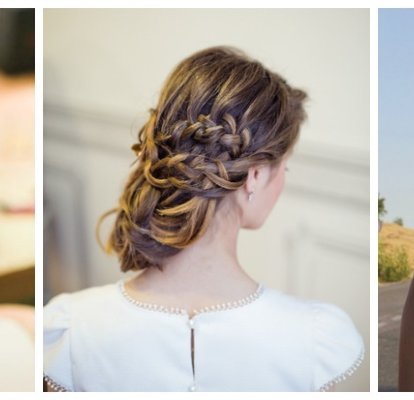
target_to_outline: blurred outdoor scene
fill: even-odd
[[[34,89],[34,56],[35,52],[34,9],[0,9],[0,333],[0,391],[34,391],[34,226],[34,110],[35,106]]]
[[[414,188],[410,172],[414,166],[412,154],[414,143],[412,108],[414,101],[414,77],[413,73],[414,55],[414,10],[400,9],[381,9],[379,13],[379,187],[378,210],[380,230],[379,235],[378,269],[379,285],[379,391],[397,391],[398,383],[398,360],[401,320],[404,306],[414,272],[414,212],[413,208]]]

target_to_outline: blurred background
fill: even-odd
[[[408,183],[414,167],[412,152],[414,145],[412,105],[414,101],[414,83],[412,66],[414,62],[414,9],[394,8],[384,8],[378,10],[379,24],[378,62],[379,104],[378,136],[379,186],[378,213],[382,223],[382,228],[379,235],[378,260],[379,295],[378,302],[379,309],[378,322],[378,391],[398,391],[400,333],[403,309],[414,274],[414,214],[413,209],[414,185]]]
[[[148,117],[147,109],[154,106],[165,78],[177,63],[195,51],[214,45],[234,45],[284,76],[293,85],[305,89],[311,98],[307,106],[309,117],[302,131],[302,138],[290,162],[285,191],[263,228],[257,231],[242,231],[239,251],[241,263],[253,277],[269,286],[295,295],[324,300],[336,304],[346,310],[363,336],[367,350],[366,360],[355,376],[337,386],[337,390],[369,391],[369,10],[359,9],[291,9],[203,9],[69,10],[49,9],[44,11],[44,274],[45,301],[55,294],[118,280],[121,276],[116,258],[106,256],[98,247],[95,237],[96,222],[102,213],[116,204],[134,158],[130,147],[136,140],[136,132]]]
[[[34,322],[34,148],[34,58],[35,52],[34,9],[9,9],[0,9],[0,333],[0,391],[34,391],[34,346],[33,342]]]

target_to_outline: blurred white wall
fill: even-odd
[[[44,11],[44,65],[45,253],[46,296],[112,281],[120,277],[116,259],[105,256],[95,242],[95,227],[98,217],[116,203],[135,155],[128,149],[135,140],[136,131],[148,116],[147,110],[155,104],[163,81],[177,62],[197,50],[214,45],[233,45],[240,48],[309,93],[308,120],[302,131],[301,141],[290,162],[285,191],[262,230],[242,232],[240,243],[240,260],[252,276],[268,285],[297,295],[316,298],[337,304],[349,312],[362,334],[369,351],[369,10],[343,9],[283,10],[273,9],[199,9],[69,10],[49,9]],[[365,362],[355,377],[338,386],[338,390],[369,390],[369,353]]]

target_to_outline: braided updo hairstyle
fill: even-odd
[[[151,110],[149,119],[139,132],[139,142],[132,147],[137,155],[137,161],[120,199],[116,214],[115,224],[105,249],[118,253],[122,271],[135,270],[154,266],[162,269],[162,260],[177,253],[201,237],[208,227],[221,200],[229,193],[243,186],[248,175],[249,167],[266,163],[277,166],[296,142],[300,126],[305,116],[302,103],[306,96],[303,91],[290,87],[282,77],[266,69],[258,62],[250,59],[236,49],[225,47],[215,47],[198,52],[181,62],[172,73],[163,87],[157,107]]]

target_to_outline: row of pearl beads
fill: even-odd
[[[259,286],[255,293],[253,293],[242,299],[232,302],[225,303],[209,306],[198,310],[194,310],[193,313],[195,315],[208,312],[220,311],[230,309],[241,307],[250,303],[259,298],[262,293],[264,289],[263,285],[259,285]],[[172,314],[177,314],[188,315],[188,312],[184,309],[179,308],[175,307],[166,307],[164,306],[140,301],[133,298],[128,294],[125,288],[123,280],[120,283],[120,288],[123,295],[129,302],[139,307],[149,310],[154,311],[158,311],[167,313]]]
[[[361,364],[364,359],[365,354],[363,351],[360,355],[350,368],[346,371],[340,375],[336,377],[324,385],[319,389],[319,391],[324,392],[328,391],[336,384],[345,380],[355,372]]]
[[[63,386],[55,382],[53,379],[46,375],[44,375],[44,379],[47,384],[53,391],[58,392],[67,392],[68,390]]]

